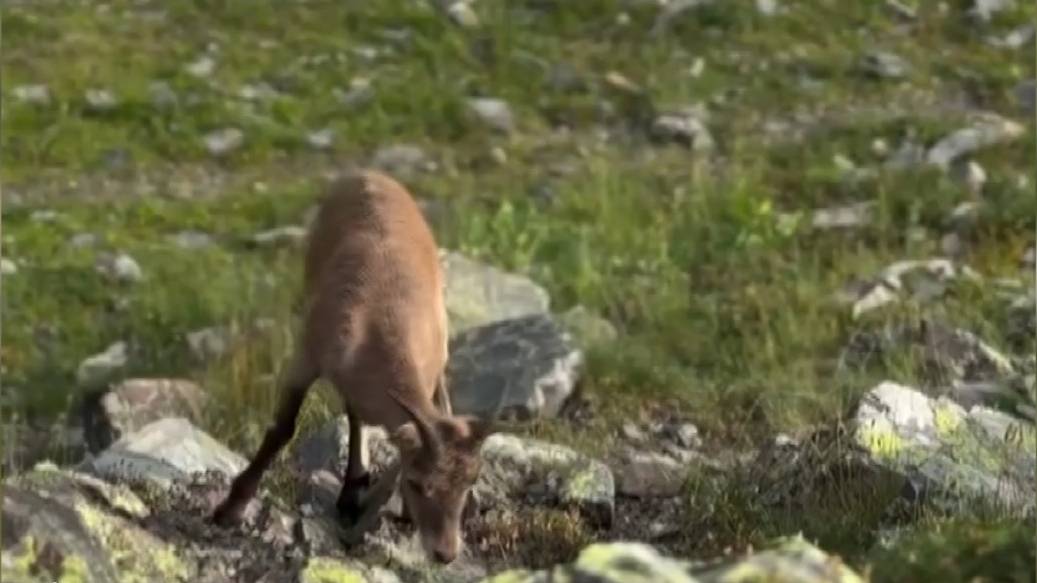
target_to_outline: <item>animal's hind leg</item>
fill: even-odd
[[[363,500],[366,496],[371,485],[371,475],[364,465],[362,454],[364,447],[363,441],[362,422],[347,403],[345,407],[349,429],[348,456],[347,465],[343,479],[343,484],[336,505],[340,518],[350,524],[355,524],[364,510],[363,505]]]
[[[234,480],[227,496],[214,512],[212,519],[217,525],[226,526],[239,521],[247,504],[255,495],[262,476],[281,450],[295,434],[297,416],[309,388],[317,378],[319,373],[301,353],[297,353],[290,368],[279,386],[280,401],[272,424],[267,431],[257,452],[247,467]]]

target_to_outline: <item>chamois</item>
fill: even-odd
[[[308,233],[304,279],[304,303],[298,345],[279,384],[279,401],[274,419],[249,465],[233,480],[230,491],[212,515],[213,522],[225,526],[239,521],[248,502],[255,496],[262,475],[295,433],[297,416],[310,386],[320,377],[332,382],[342,401],[349,425],[348,462],[336,506],[341,520],[355,525],[377,491],[384,495],[386,481],[397,482],[407,511],[418,531],[426,554],[442,564],[454,561],[462,546],[461,521],[468,494],[480,471],[479,448],[494,428],[491,420],[452,415],[444,374],[449,348],[443,277],[433,233],[406,187],[384,173],[363,169],[336,180],[322,200]],[[384,426],[400,453],[399,463],[374,488],[361,456],[364,424]]]

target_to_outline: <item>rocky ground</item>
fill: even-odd
[[[195,3],[49,0],[5,3],[3,66],[3,340],[0,344],[4,581],[528,581],[575,580],[744,581],[759,573],[785,581],[1033,581],[1037,322],[1035,252],[1033,5],[1014,1],[931,2],[543,0]],[[488,440],[462,559],[445,570],[426,565],[394,500],[360,541],[328,518],[346,453],[339,404],[323,383],[307,399],[296,440],[270,471],[246,526],[222,532],[202,520],[260,440],[274,407],[276,379],[294,340],[300,247],[319,187],[353,164],[388,169],[416,192],[442,247],[452,339],[449,371],[455,410],[506,418],[507,431]],[[374,429],[367,455],[381,468],[396,454]]]

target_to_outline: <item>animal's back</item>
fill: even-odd
[[[442,279],[434,237],[417,204],[402,185],[387,175],[370,170],[350,175],[336,182],[322,201],[309,235],[304,278],[309,313],[306,335],[307,345],[322,353],[312,355],[319,362],[338,359],[349,353],[350,358],[377,362],[355,367],[376,374],[403,366],[414,369],[420,378],[415,381],[428,391],[446,358],[446,326],[442,295]]]

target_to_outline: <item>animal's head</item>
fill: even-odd
[[[400,426],[391,437],[401,453],[400,493],[407,510],[419,533],[422,544],[428,556],[441,563],[450,563],[456,558],[462,547],[461,524],[469,493],[478,476],[481,464],[479,452],[483,442],[493,430],[491,422],[468,416],[456,416],[427,421],[412,414],[412,421]]]

